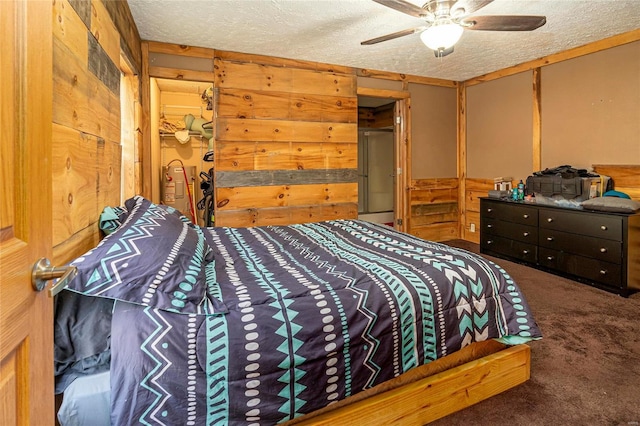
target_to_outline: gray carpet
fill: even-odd
[[[539,341],[531,342],[531,379],[520,386],[432,423],[437,426],[452,425],[613,425],[640,426],[640,292],[625,298],[570,280],[497,258],[487,257],[505,268],[518,284],[526,297],[544,337]],[[479,245],[455,239],[446,243],[478,253]]]

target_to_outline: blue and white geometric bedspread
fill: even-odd
[[[450,354],[475,341],[512,336],[526,340],[542,337],[519,289],[503,269],[488,260],[467,251],[427,241],[367,222],[343,220],[287,226],[243,228],[205,228],[205,239],[214,250],[214,261],[207,265],[202,291],[224,303],[229,312],[211,315],[179,313],[118,301],[114,310],[112,330],[112,424],[216,425],[275,424],[308,413],[402,374],[412,368]]]

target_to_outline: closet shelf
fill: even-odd
[[[163,131],[159,132],[159,133],[161,137],[166,136],[171,136],[175,137],[175,132],[161,132]],[[189,131],[189,136],[194,136],[203,137],[203,136],[200,132],[194,131]]]

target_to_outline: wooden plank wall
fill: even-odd
[[[392,127],[394,124],[394,109],[395,103],[393,102],[389,104],[376,107],[358,107],[358,126],[365,128],[377,128]]]
[[[53,220],[52,229],[54,249],[53,264],[60,264],[80,255],[99,241],[98,217],[105,205],[120,205],[121,176],[120,71],[121,47],[132,55],[129,59],[130,65],[139,66],[140,42],[132,19],[126,1],[107,2],[108,8],[101,0],[83,1],[55,0],[53,6],[53,116],[52,130],[53,168],[51,182],[42,182],[43,185],[53,185]],[[128,29],[122,39],[118,26]]]
[[[459,238],[458,225],[459,221],[458,178],[435,178],[429,179],[412,180],[409,190],[410,210],[408,233],[424,239],[434,241],[445,241]]]
[[[621,192],[628,194],[632,199],[640,201],[640,165],[593,165],[594,171],[599,174],[609,176],[613,179],[614,189]]]
[[[489,191],[493,189],[494,184],[493,179],[466,178],[465,183],[465,189],[464,193],[466,210],[464,217],[464,225],[462,229],[462,233],[461,238],[478,244],[480,243],[480,197],[486,197]],[[474,230],[472,233],[472,223]]]
[[[215,109],[217,113],[214,123],[216,226],[245,226],[298,223],[322,220],[357,217],[357,111],[356,78],[350,69],[321,64],[281,60],[262,56],[217,52],[214,62],[215,76]]]

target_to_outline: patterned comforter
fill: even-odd
[[[156,305],[148,288],[143,301],[118,292],[128,285],[110,286],[108,297],[115,298],[111,334],[112,424],[220,425],[275,424],[308,413],[397,376],[410,369],[456,351],[475,341],[499,338],[512,344],[542,337],[517,286],[503,269],[478,255],[446,245],[425,241],[383,226],[360,221],[343,220],[296,225],[246,228],[206,228],[198,230],[211,250],[201,256],[205,279],[183,279],[181,287],[187,295],[195,291],[203,297],[198,309],[170,309],[164,304]],[[116,269],[126,267],[131,261],[115,265],[102,255],[103,272],[113,282]],[[139,237],[128,239],[126,252],[134,252],[146,238],[153,238],[153,232],[141,232]],[[96,295],[106,287],[85,285],[74,290]],[[178,299],[186,297],[181,290],[166,295]],[[123,251],[125,244],[119,239],[117,247]]]

